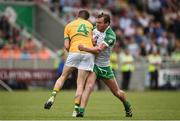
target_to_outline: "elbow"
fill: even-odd
[[[64,46],[65,50],[68,51],[69,51],[69,46]]]

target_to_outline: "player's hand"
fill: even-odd
[[[92,40],[93,45],[94,47],[97,43],[97,40],[93,39]]]
[[[79,44],[78,47],[79,50],[82,51],[83,51],[84,47],[83,45]]]

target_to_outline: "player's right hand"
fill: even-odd
[[[84,46],[81,44],[79,44],[78,47],[79,50],[82,51],[83,51]]]

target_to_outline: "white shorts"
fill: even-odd
[[[65,65],[71,67],[75,67],[75,68],[84,70],[93,71],[94,63],[94,58],[95,58],[93,54],[89,53],[69,53],[67,58],[66,61]]]

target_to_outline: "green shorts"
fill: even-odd
[[[101,67],[96,65],[94,65],[93,71],[96,73],[97,79],[111,79],[115,77],[111,67],[109,66],[105,67]]]

